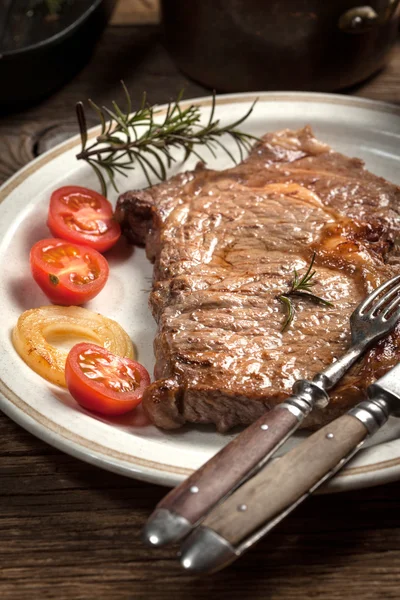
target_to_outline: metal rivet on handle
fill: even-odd
[[[196,486],[194,485],[190,487],[190,492],[194,494],[197,494],[199,492],[199,488]]]
[[[246,504],[242,504],[237,507],[237,510],[241,512],[245,512],[247,509],[248,508]]]
[[[334,438],[334,434],[332,433],[327,433],[326,436],[327,439],[332,439]]]
[[[151,535],[149,538],[149,542],[153,545],[157,545],[159,543],[159,539],[157,535]]]
[[[269,428],[267,424],[262,424],[261,427],[262,430],[265,431],[269,429],[267,428]]]

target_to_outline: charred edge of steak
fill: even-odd
[[[186,422],[183,413],[183,390],[176,380],[172,379],[162,379],[154,382],[145,390],[142,403],[145,414],[149,418],[151,422],[164,429],[172,429],[181,427]],[[162,404],[163,410],[159,411],[158,404]]]
[[[144,190],[134,190],[128,191],[120,195],[117,202],[115,213],[115,218],[121,226],[122,233],[130,243],[141,247],[145,247],[149,232],[157,225],[153,222],[157,217],[157,199],[157,189],[167,185],[163,182]],[[190,181],[202,171],[206,171],[204,163],[200,161],[193,170],[180,173],[168,180],[168,183],[175,182],[177,186],[182,185],[182,181]],[[149,259],[153,262],[156,254],[155,249],[147,248],[147,254]],[[153,194],[149,191],[153,189]]]
[[[139,246],[144,247],[146,242],[147,235],[152,223],[152,219],[154,203],[153,198],[150,193],[144,190],[137,191],[129,191],[121,195],[118,200],[115,213],[115,219],[120,223],[122,232],[126,237],[130,243]]]
[[[235,394],[231,395],[217,389],[186,388],[174,378],[156,380],[145,391],[143,399],[143,408],[148,418],[157,426],[163,429],[173,429],[181,427],[185,422],[204,424],[214,423],[218,432],[223,433],[238,425],[246,426],[255,421],[270,408],[267,402],[261,402],[252,398]]]

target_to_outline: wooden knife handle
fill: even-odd
[[[361,421],[347,413],[315,433],[281,458],[269,464],[212,511],[201,525],[212,529],[236,547],[253,533],[272,520],[272,526],[279,521],[278,516],[287,514],[288,509],[306,497],[310,491],[325,480],[325,476],[346,462],[354,453],[359,444],[366,438],[368,431]]]
[[[185,518],[193,525],[197,522],[223,498],[242,481],[258,466],[268,459],[300,424],[300,420],[285,407],[276,407],[258,419],[255,423],[248,427],[185,481],[174,489],[164,497],[157,507],[169,510]]]

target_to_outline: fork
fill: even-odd
[[[400,418],[400,362],[367,388],[367,398],[340,417],[320,429],[278,460],[272,461],[238,489],[224,502],[210,513],[199,527],[184,540],[180,554],[182,568],[195,573],[213,572],[226,566],[239,557],[268,533],[325,482],[339,471],[361,448],[366,440],[377,432],[386,422],[390,416]]]
[[[262,468],[273,454],[300,425],[315,407],[325,408],[329,401],[328,391],[333,388],[359,357],[376,342],[393,330],[400,316],[400,274],[383,284],[368,295],[350,316],[351,344],[346,353],[320,373],[316,374],[312,380],[297,380],[293,386],[293,395],[257,420],[182,483],[164,497],[150,517],[144,530],[143,541],[152,546],[161,546],[167,543],[180,540],[202,521],[209,512],[249,478]]]

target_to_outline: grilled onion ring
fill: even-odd
[[[122,357],[134,358],[134,352],[133,345],[128,335],[119,324],[110,319],[81,307],[73,306],[67,307],[51,305],[25,311],[19,318],[12,334],[12,338],[15,349],[24,361],[37,373],[54,384],[66,387],[65,376],[65,364],[68,351],[57,348],[46,340],[52,337],[63,338],[67,340],[69,336],[78,336],[91,341]]]

